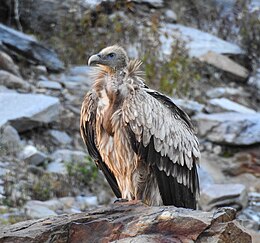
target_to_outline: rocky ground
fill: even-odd
[[[171,96],[176,104],[185,110],[192,118],[197,127],[201,145],[202,159],[199,171],[201,183],[200,210],[211,211],[223,206],[231,206],[238,211],[237,218],[241,224],[251,230],[256,236],[260,229],[260,81],[259,50],[257,46],[257,35],[251,39],[251,46],[256,45],[256,49],[251,50],[246,41],[250,40],[248,33],[240,31],[249,14],[259,16],[259,5],[256,0],[247,5],[247,13],[242,11],[239,19],[229,19],[233,27],[228,31],[228,27],[219,20],[206,25],[206,14],[202,9],[197,19],[194,13],[187,10],[186,1],[178,6],[171,1],[130,1],[126,4],[119,1],[106,2],[96,1],[86,2],[69,0],[64,5],[48,1],[31,4],[27,1],[22,1],[21,6],[4,4],[0,9],[1,13],[18,8],[19,15],[14,11],[12,16],[2,14],[0,29],[0,224],[9,224],[27,219],[34,219],[68,213],[83,212],[95,207],[113,202],[113,195],[103,177],[88,156],[79,134],[79,116],[82,99],[91,86],[90,68],[85,65],[89,56],[107,44],[120,43],[126,48],[131,58],[140,57],[144,62],[143,68],[148,85],[160,89]],[[234,11],[234,6],[224,5],[220,12],[224,22],[226,12]],[[258,33],[255,25],[247,25],[251,35]],[[24,33],[34,33],[37,38]],[[237,12],[240,6],[235,0]],[[211,1],[218,5],[221,1]],[[75,23],[70,21],[73,16]],[[68,20],[64,22],[67,13]],[[11,26],[21,31],[14,30]]]
[[[172,206],[164,207],[148,207],[140,203],[116,203],[105,207],[84,213],[71,214],[54,217],[50,217],[38,220],[30,220],[6,227],[0,228],[0,241],[3,243],[10,243],[14,242],[19,243],[26,242],[30,243],[41,242],[113,242],[121,243],[140,242],[160,243],[163,242],[195,242],[202,243],[211,242],[242,243],[251,242],[252,238],[239,224],[235,219],[235,210],[229,207],[225,207],[213,212],[205,212],[180,208],[176,208]]]

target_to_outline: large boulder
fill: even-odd
[[[199,202],[202,209],[207,211],[211,210],[215,207],[231,206],[239,210],[246,207],[247,206],[248,198],[245,186],[241,184],[214,184],[214,183],[206,186],[202,188],[202,189]]]
[[[45,123],[49,123],[58,119],[59,111],[59,100],[60,99],[44,95],[34,94],[29,94],[7,93],[0,93],[0,127],[5,124],[9,121],[11,125],[21,132],[27,130]]]
[[[199,133],[200,135],[205,137],[213,142],[224,144],[235,145],[250,145],[260,143],[260,113],[256,113],[252,114],[248,113],[244,113],[226,112],[227,113],[204,114],[199,114],[193,118],[197,121]]]
[[[160,29],[160,41],[162,44],[162,50],[163,54],[167,56],[171,54],[172,50],[172,44],[176,38],[186,42],[186,48],[187,46],[189,56],[198,58],[206,54],[210,51],[219,54],[242,55],[244,55],[244,51],[237,45],[226,41],[219,38],[213,35],[194,28],[185,26],[179,24],[175,24],[165,23]]]
[[[15,30],[4,25],[0,24],[0,46],[14,53],[18,53],[18,54],[23,56],[33,62],[44,65],[51,71],[60,71],[64,69],[64,65],[62,61],[58,57],[54,51],[47,48],[38,42],[37,43],[36,39],[19,31]]]
[[[64,215],[37,220],[32,220],[19,223],[9,226],[1,227],[0,232],[0,243],[14,242],[18,243],[23,242],[31,243],[36,242],[116,242],[120,243],[133,242],[149,242],[153,243],[166,242],[221,242],[225,243],[234,242],[248,243],[251,242],[251,237],[235,219],[235,210],[231,208],[223,208],[213,212],[205,212],[173,207],[174,206],[164,207],[149,207],[142,204],[127,204],[114,204],[106,208],[102,208],[86,213]]]

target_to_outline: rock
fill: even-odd
[[[54,143],[58,145],[59,144],[64,144],[62,145],[69,144],[72,142],[72,139],[66,132],[57,130],[50,130],[49,133]]]
[[[59,114],[59,99],[52,97],[44,95],[32,94],[27,94],[5,93],[0,93],[0,127],[8,121],[10,122],[12,126],[16,128],[19,132],[22,131],[28,130],[34,127],[39,126],[44,123],[49,123],[57,119]]]
[[[73,90],[78,90],[82,89],[82,85],[90,86],[92,82],[90,76],[91,72],[91,68],[88,66],[73,66],[65,73],[59,74],[57,75],[53,74],[49,76],[50,79],[60,83],[66,87],[67,88]]]
[[[209,185],[214,184],[214,181],[210,174],[201,166],[199,167],[198,168],[198,172],[200,184],[200,187],[201,189],[207,187]]]
[[[98,200],[96,196],[77,196],[76,199],[77,202],[80,206],[80,210],[83,211],[88,208],[93,207],[97,207],[98,205]]]
[[[217,68],[236,76],[236,78],[243,80],[246,80],[249,74],[249,71],[244,67],[229,58],[229,57],[210,51],[205,54],[199,57],[199,60],[203,62],[205,62],[216,67]]]
[[[20,76],[19,70],[18,66],[14,63],[11,57],[5,53],[1,51],[0,52],[0,69],[4,70],[13,74],[17,76]]]
[[[54,161],[48,164],[47,167],[47,171],[53,173],[62,174],[66,174],[68,173],[65,165],[61,160],[57,160],[55,161]]]
[[[217,87],[219,88],[214,88],[207,91],[206,94],[209,98],[219,98],[223,97],[228,98],[234,96],[249,96],[249,94],[245,93],[241,88],[237,88],[223,87]]]
[[[250,77],[248,81],[248,84],[252,86],[258,90],[260,90],[260,68],[258,68],[253,76]]]
[[[25,89],[25,90],[29,89],[30,85],[25,81],[19,77],[16,76],[6,71],[2,70],[0,70],[0,85],[3,85],[7,87],[7,88],[16,89]]]
[[[230,100],[226,98],[217,98],[209,100],[209,109],[208,107],[207,111],[210,111],[210,113],[223,112],[227,111],[231,112],[246,113],[251,114],[255,114],[256,112],[255,110],[251,109],[237,103]]]
[[[61,90],[62,88],[61,84],[57,82],[51,81],[39,81],[37,85],[39,88],[43,88],[55,90]]]
[[[27,145],[23,150],[21,154],[21,158],[28,164],[37,166],[43,163],[47,158],[47,156],[43,153],[37,150],[37,148],[31,145]]]
[[[24,56],[25,58],[42,65],[46,66],[48,70],[55,71],[60,71],[64,69],[64,65],[62,61],[58,58],[56,53],[54,51],[50,50],[41,44],[36,41],[35,39],[30,36],[1,24],[0,25],[0,46],[2,45],[6,48],[13,52],[17,52],[20,55]]]
[[[170,23],[173,23],[177,21],[177,17],[176,13],[172,10],[171,9],[167,9],[165,12],[165,20]]]
[[[61,31],[61,26],[64,25],[65,18],[67,18],[72,15],[77,20],[81,19],[85,11],[90,9],[94,9],[99,6],[102,0],[58,0],[54,1],[30,0],[23,0],[19,5],[19,16],[24,26],[38,33],[44,34],[47,37],[54,33],[54,31]]]
[[[28,207],[32,205],[37,206],[43,206],[49,208],[50,210],[57,211],[63,209],[63,203],[58,199],[55,198],[50,200],[44,201],[32,200],[27,202],[26,205]]]
[[[200,207],[204,210],[207,210],[205,211],[211,210],[216,207],[225,206],[231,206],[237,209],[245,208],[247,204],[248,200],[248,199],[245,186],[241,184],[212,184],[202,188],[200,197],[199,202]]]
[[[238,223],[234,218],[234,214],[232,210],[228,208],[221,209],[216,212],[205,212],[173,207],[174,206],[162,207],[148,207],[141,204],[136,204],[127,203],[123,204],[113,204],[105,208],[101,208],[84,213],[57,216],[33,221],[27,221],[8,226],[4,226],[0,228],[0,240],[2,243],[13,242],[20,243],[46,242],[53,238],[57,242],[154,242],[212,242],[211,239],[215,242],[251,242],[251,236]]]
[[[204,110],[205,106],[204,105],[199,103],[195,101],[190,100],[178,99],[172,99],[174,103],[182,109],[189,115],[191,116],[195,114],[200,113]]]
[[[76,201],[74,197],[62,197],[64,198],[59,198],[59,200],[63,205],[63,207],[68,209],[69,208],[73,207],[73,205],[74,205]]]
[[[47,68],[45,66],[41,65],[36,65],[38,66],[33,67],[34,70],[37,75],[46,75],[47,73]]]
[[[244,55],[244,53],[238,45],[230,43],[219,38],[213,35],[199,30],[194,28],[188,27],[179,24],[175,24],[165,23],[160,29],[160,41],[162,44],[162,53],[167,56],[170,56],[172,51],[172,44],[176,38],[186,42],[186,48],[188,49],[188,53],[190,57],[196,57],[198,58],[206,54],[210,51],[220,54],[240,55]]]
[[[18,133],[16,129],[9,125],[3,126],[5,127],[0,128],[0,150],[3,149],[5,149],[8,155],[9,154],[15,154],[20,151],[23,145],[23,144]]]
[[[260,142],[260,113],[250,114],[246,114],[230,112],[225,113],[207,114],[199,114],[192,118],[197,122],[199,134],[213,142],[224,144],[235,145],[248,145],[255,144]]]
[[[86,159],[87,154],[81,151],[73,151],[65,149],[58,149],[60,150],[56,150],[51,156],[53,159],[54,160],[60,160],[66,162],[80,162]]]
[[[164,1],[162,0],[129,0],[131,1],[140,4],[138,3],[142,3],[150,5],[152,7],[156,8],[160,8],[164,6]]]
[[[56,216],[57,214],[52,210],[47,207],[47,206],[39,204],[38,201],[29,201],[25,204],[24,209],[26,214],[29,218],[33,219],[37,219],[44,218],[50,216]]]
[[[258,231],[259,231],[260,225],[260,193],[254,192],[252,192],[248,194],[249,204],[248,202],[248,207],[246,208],[239,214],[238,219],[240,219],[245,227]]]
[[[0,85],[0,93],[17,93],[16,90],[9,89],[6,87],[2,85]]]

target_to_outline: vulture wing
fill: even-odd
[[[172,102],[171,99],[155,91],[146,88],[137,89],[124,102],[122,110],[122,116],[127,128],[133,149],[140,157],[144,161],[152,167],[157,179],[159,189],[164,205],[174,205],[178,207],[196,208],[196,197],[199,192],[199,184],[196,165],[200,156],[198,140],[194,134],[190,120],[187,115]]]
[[[95,130],[96,124],[96,116],[97,102],[97,98],[95,94],[91,92],[89,92],[85,97],[82,106],[81,110],[80,129],[81,135],[87,147],[89,154],[96,162],[97,166],[101,169],[113,191],[118,198],[121,198],[121,193],[118,186],[117,182],[113,174],[109,169],[105,163],[103,162],[99,152],[96,146],[95,138],[96,136]]]

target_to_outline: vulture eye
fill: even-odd
[[[110,53],[107,55],[108,59],[111,59],[115,57],[117,55],[114,53]]]

